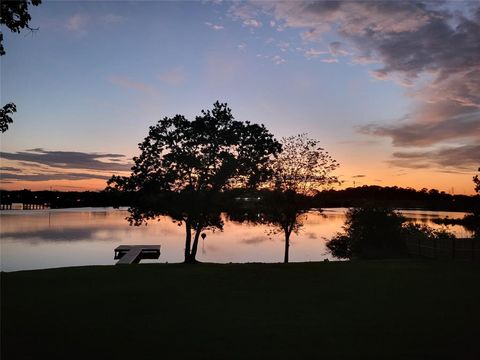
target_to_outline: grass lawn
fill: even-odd
[[[172,264],[153,264],[118,266],[98,266],[1,273],[1,351],[3,360],[22,359],[82,358],[159,359],[260,359],[264,358],[281,359],[480,359],[480,266],[476,264],[413,260],[281,264],[204,264],[194,265]]]

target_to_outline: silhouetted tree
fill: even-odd
[[[26,28],[32,31],[37,29],[30,28],[29,23],[31,17],[28,11],[29,9],[29,5],[37,6],[41,4],[41,0],[19,0],[9,1],[4,0],[0,2],[0,25],[4,25],[13,32],[20,33],[21,30]],[[14,103],[7,103],[0,111],[0,129],[2,133],[5,132],[13,121],[10,115],[17,111]],[[5,50],[3,44],[3,34],[0,30],[0,56],[5,55]]]
[[[303,227],[303,224],[301,215],[305,213],[309,210],[309,205],[306,197],[296,194],[292,191],[281,192],[276,191],[265,193],[264,191],[261,201],[255,203],[248,206],[238,206],[229,208],[228,211],[229,220],[242,223],[248,223],[256,225],[262,224],[272,226],[266,233],[270,237],[278,234],[283,234],[286,244],[284,262],[288,264],[288,247],[292,233],[298,234],[299,230]]]
[[[480,194],[480,179],[478,175],[475,175],[473,178],[473,179],[475,186],[475,191]],[[480,168],[478,170],[480,173]]]
[[[289,263],[289,251],[291,235],[294,234],[298,234],[299,230],[303,227],[301,216],[309,210],[308,204],[304,203],[305,198],[291,190],[288,190],[284,192],[274,192],[269,198],[267,202],[267,210],[264,217],[267,223],[273,226],[272,234],[282,234],[285,242],[284,259],[284,263]]]
[[[467,227],[469,227],[473,232],[475,238],[480,239],[480,205],[477,200],[477,205],[474,210],[472,215],[467,215],[465,216],[465,220],[467,223]],[[475,190],[480,196],[480,180],[479,175],[475,175],[473,179],[475,186]],[[478,170],[480,173],[480,168]]]
[[[311,195],[324,188],[338,183],[338,178],[331,174],[339,165],[329,154],[325,149],[319,146],[319,140],[308,138],[307,134],[300,134],[290,137],[282,138],[281,142],[282,146],[282,152],[276,159],[271,162],[272,178],[272,187],[276,190],[284,192],[291,191],[297,194]]]
[[[270,165],[272,176],[270,187],[276,191],[278,195],[270,212],[271,223],[283,231],[285,242],[284,263],[289,263],[290,236],[300,228],[299,217],[307,208],[302,204],[300,195],[311,195],[323,188],[331,186],[338,183],[338,178],[331,173],[340,165],[319,145],[319,140],[308,138],[307,133],[281,139],[282,151],[278,157],[271,161]]]
[[[216,194],[229,188],[238,187],[255,188],[259,183],[268,179],[269,173],[268,165],[271,157],[279,153],[281,147],[264,126],[235,120],[228,105],[216,102],[211,110],[204,111],[192,121],[187,120],[183,115],[177,115],[172,118],[167,117],[150,127],[149,134],[139,146],[141,154],[133,159],[135,164],[129,177],[112,177],[108,185],[117,189],[137,192],[141,199],[151,199],[139,202],[131,209],[132,219],[136,226],[164,212],[173,213],[173,218],[185,224],[186,229],[185,252],[185,262],[196,262],[195,258],[199,235],[207,227],[215,225],[219,222],[212,220],[212,208],[215,202]],[[150,201],[154,195],[162,193],[174,193],[169,204],[161,204],[161,200],[157,203]],[[194,235],[192,244],[192,230]]]

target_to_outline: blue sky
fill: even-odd
[[[31,27],[40,27],[34,34],[4,32],[6,55],[1,58],[2,102],[14,101],[18,108],[13,126],[2,137],[1,152],[12,154],[31,149],[88,153],[106,153],[121,154],[129,158],[137,154],[137,144],[146,135],[148,127],[161,118],[179,113],[191,118],[217,100],[229,103],[237,119],[263,123],[278,137],[305,132],[318,139],[342,165],[339,171],[348,186],[354,183],[422,187],[438,187],[446,191],[455,185],[460,192],[471,192],[472,160],[461,166],[443,166],[448,161],[438,154],[446,148],[472,146],[472,139],[464,134],[437,141],[426,141],[420,150],[417,143],[398,148],[393,146],[404,123],[416,125],[425,121],[413,118],[428,102],[419,95],[426,86],[431,93],[431,79],[443,69],[413,69],[392,62],[385,43],[377,45],[359,29],[344,28],[352,22],[350,12],[360,13],[350,3],[328,14],[296,3],[214,2],[60,2],[46,1],[41,5],[31,9]],[[429,23],[423,19],[446,9],[405,9],[400,6],[390,11],[403,17],[388,28],[374,28],[380,34],[419,31]],[[58,175],[50,181],[10,181],[1,186],[39,188],[63,183]],[[14,154],[2,159],[2,167],[17,166],[24,173],[34,175],[35,171],[24,163],[19,166]],[[377,24],[385,24],[385,10],[374,12],[367,10],[369,25],[380,17]],[[85,179],[74,182],[72,186],[101,188],[103,184],[98,178],[92,184]],[[469,123],[474,135],[478,133],[478,112],[472,111],[473,117]],[[451,6],[471,14],[472,3]],[[423,166],[402,163],[406,149],[409,157]],[[418,181],[428,174],[434,174],[438,181]],[[473,108],[465,100],[459,113],[464,116],[464,107]],[[387,75],[373,72],[384,68]],[[403,20],[410,17],[419,20],[415,22]]]

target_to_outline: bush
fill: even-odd
[[[326,245],[334,257],[341,258],[352,258],[356,257],[365,258],[380,258],[406,256],[407,250],[403,235],[403,230],[402,225],[406,218],[391,209],[372,207],[368,208],[353,208],[348,210],[346,214],[346,221],[344,227],[344,233],[338,233],[335,237],[328,241]]]
[[[459,219],[452,219],[448,218],[439,219],[435,219],[434,222],[438,224],[447,225],[458,225],[462,226],[473,234],[473,238],[480,239],[480,213],[475,213],[473,214],[466,214],[463,218]]]
[[[444,229],[436,230],[426,225],[422,225],[413,223],[403,225],[404,236],[405,240],[416,242],[420,241],[424,243],[427,241],[431,241],[438,240],[436,241],[446,240],[446,241],[455,239],[455,235],[451,233]]]
[[[408,256],[407,241],[413,242],[433,240],[441,241],[455,239],[454,235],[444,229],[436,230],[426,225],[411,223],[404,224],[405,218],[396,212],[390,209],[370,207],[372,208],[354,208],[347,211],[345,224],[343,228],[345,233],[339,233],[327,242],[326,246],[334,257],[347,259],[358,258],[387,258]]]

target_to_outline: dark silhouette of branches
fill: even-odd
[[[326,244],[333,256],[340,258],[351,258],[355,257],[366,258],[373,258],[386,257],[399,254],[406,255],[406,246],[402,236],[403,232],[402,227],[405,218],[396,212],[390,209],[374,207],[367,207],[363,208],[353,208],[348,210],[346,214],[346,219],[344,227],[344,233],[339,233]]]
[[[29,11],[29,5],[37,6],[41,4],[41,0],[23,0],[5,1],[5,0],[0,3],[0,24],[5,26],[11,31],[16,33],[20,33],[22,29],[27,29],[31,31],[38,30],[38,28],[31,28],[29,25],[31,18]],[[5,50],[3,44],[3,35],[0,31],[0,56],[5,55]]]
[[[329,154],[325,149],[319,146],[319,140],[308,138],[307,134],[300,134],[298,135],[281,139],[282,149],[282,153],[275,159],[271,163],[271,169],[273,174],[271,187],[280,191],[292,191],[297,194],[311,195],[323,188],[338,184],[338,178],[331,173],[340,165]]]
[[[284,263],[289,263],[290,235],[299,231],[302,224],[298,221],[299,217],[305,210],[306,206],[302,204],[301,195],[311,195],[326,187],[339,183],[338,178],[331,173],[340,165],[320,145],[318,140],[308,138],[306,133],[281,139],[282,151],[271,163],[270,168],[272,175],[271,188],[277,192],[276,200],[269,202],[275,205],[268,212],[271,224],[278,228],[280,232],[284,232],[285,242]]]
[[[41,0],[25,0],[5,1],[6,0],[0,2],[0,25],[3,25],[13,32],[20,33],[21,30],[26,28],[31,31],[38,30],[30,27],[29,24],[31,17],[28,11],[29,9],[29,5],[37,6],[41,4]],[[13,121],[10,115],[17,111],[14,103],[7,103],[0,111],[0,129],[2,133],[5,132]],[[3,34],[0,30],[0,56],[5,55],[5,50],[3,44]]]
[[[9,103],[5,105],[4,104],[3,108],[0,108],[0,131],[3,133],[8,130],[9,124],[13,123],[11,116],[15,111],[16,113],[16,105],[13,103]]]
[[[473,179],[475,186],[475,191],[480,194],[480,179],[478,175],[475,175],[473,178]],[[480,171],[480,168],[477,170]]]
[[[235,120],[228,105],[216,102],[211,110],[203,111],[192,122],[181,115],[162,119],[155,125],[150,127],[149,134],[139,146],[141,154],[133,159],[134,163],[130,177],[112,177],[108,183],[109,187],[118,190],[136,192],[141,200],[131,208],[132,222],[138,225],[160,214],[168,213],[176,220],[185,223],[186,231],[185,262],[194,262],[199,235],[207,227],[218,223],[213,209],[216,195],[220,192],[237,187],[253,189],[268,179],[270,172],[268,167],[272,156],[277,155],[281,149],[280,145],[267,130],[264,126]],[[171,193],[173,197],[168,205],[161,201],[151,201],[159,193]],[[195,235],[192,243],[192,230]]]
[[[339,233],[327,242],[326,246],[334,257],[347,259],[358,258],[363,258],[367,259],[378,258],[407,257],[409,256],[407,245],[407,241],[436,240],[440,240],[444,239],[451,240],[455,238],[453,234],[443,229],[436,230],[426,225],[407,223],[405,218],[394,210],[388,208],[374,207],[364,207],[362,208],[352,208],[347,211],[345,224],[343,227],[344,233]]]

